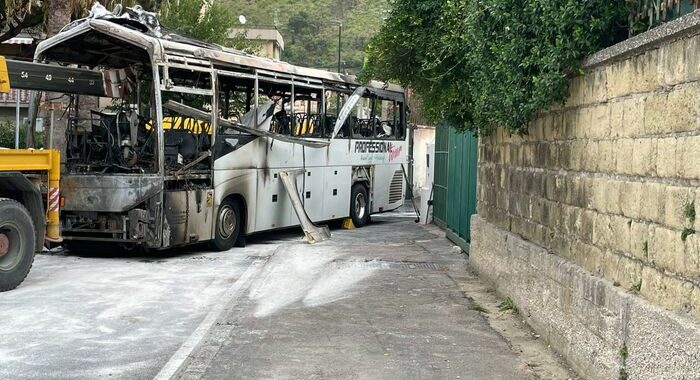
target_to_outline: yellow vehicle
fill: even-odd
[[[59,192],[60,170],[60,153],[55,150],[9,150],[0,150],[0,292],[11,290],[23,282],[30,270],[34,260],[34,255],[44,247],[44,240],[61,242],[59,219],[60,196]],[[42,189],[46,190],[44,197]]]
[[[44,246],[44,241],[57,242],[62,241],[59,220],[60,196],[59,190],[60,172],[60,153],[56,150],[36,150],[0,149],[0,292],[11,290],[21,284],[29,272],[34,260],[35,252],[41,251]],[[10,92],[11,83],[5,59],[0,56],[0,92]]]

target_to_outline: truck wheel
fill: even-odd
[[[212,248],[219,251],[227,251],[234,247],[239,238],[241,229],[241,215],[239,203],[235,200],[230,198],[223,201],[219,208],[219,209],[216,221],[216,227],[215,238],[212,242]]]
[[[360,183],[353,185],[351,192],[351,196],[350,215],[355,226],[359,228],[365,226],[369,219],[370,210],[368,194],[366,187]]]
[[[20,285],[26,277],[30,270],[34,260],[35,248],[35,228],[29,212],[19,203],[10,199],[0,198],[0,292],[11,290]]]

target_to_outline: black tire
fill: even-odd
[[[235,199],[228,198],[222,202],[217,213],[215,234],[215,238],[211,243],[212,248],[219,251],[227,251],[234,247],[239,239],[241,234],[241,212],[239,203]]]
[[[0,292],[8,291],[14,289],[22,283],[30,271],[35,257],[36,231],[31,216],[24,206],[13,200],[0,197]]]
[[[357,184],[353,185],[351,193],[350,211],[350,215],[354,225],[359,228],[364,226],[369,222],[370,206],[367,188],[362,184]]]

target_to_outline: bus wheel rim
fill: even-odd
[[[21,258],[24,244],[21,235],[17,226],[12,223],[7,223],[4,225],[0,226],[0,270],[8,271],[17,266]]]
[[[364,217],[366,210],[366,199],[363,193],[358,193],[355,198],[355,214],[358,218],[362,219]]]
[[[226,239],[230,238],[233,234],[236,227],[236,223],[235,214],[233,210],[230,206],[226,206],[220,211],[219,222],[219,232],[222,238]]]

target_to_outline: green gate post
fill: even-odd
[[[441,122],[436,128],[435,159],[433,194],[433,218],[435,224],[442,228],[447,228],[446,220],[447,198],[448,159],[449,131],[450,128]]]
[[[469,132],[463,133],[458,132],[453,128],[443,123],[436,128],[436,141],[433,210],[435,223],[447,231],[447,237],[468,252],[470,236],[471,218],[476,212],[476,194],[478,150],[478,138]]]

